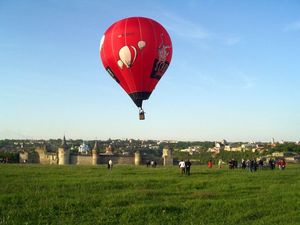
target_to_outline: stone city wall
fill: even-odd
[[[70,164],[81,165],[92,165],[92,156],[90,155],[70,155]]]
[[[99,153],[101,154],[84,155],[70,154],[70,151],[63,148],[59,148],[57,153],[47,152],[46,148],[37,148],[34,152],[30,152],[24,151],[19,153],[20,159],[20,163],[31,163],[50,164],[69,165],[67,164],[76,165],[90,165],[107,164],[110,159],[112,160],[114,164],[140,165],[144,165],[148,162],[152,161],[156,161],[157,165],[163,165],[164,161],[163,157],[142,155],[138,151],[133,155],[129,156],[108,154]],[[170,160],[173,159],[170,153]]]
[[[100,155],[99,158],[99,163],[102,164],[107,164],[110,159],[113,161],[113,164],[134,164],[134,156],[125,156],[109,155]]]

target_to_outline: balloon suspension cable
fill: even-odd
[[[145,120],[145,113],[143,109],[141,108],[143,107],[139,107],[139,119],[141,120]]]

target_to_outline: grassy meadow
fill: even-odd
[[[230,225],[253,224],[268,224],[277,225],[300,224],[300,165],[289,165],[285,171],[273,170],[263,170],[252,173],[241,170],[229,170],[225,167],[221,169],[215,168],[209,169],[204,166],[192,166],[191,176],[181,176],[177,167],[165,167],[152,168],[118,165],[114,167],[112,171],[108,171],[104,165],[98,166],[66,166],[2,164],[0,168],[0,224],[110,224],[160,224],[164,225],[171,224],[226,224]]]

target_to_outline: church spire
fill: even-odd
[[[62,148],[66,148],[67,147],[65,135],[64,135],[61,146]]]

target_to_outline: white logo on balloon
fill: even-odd
[[[165,62],[167,57],[169,54],[170,53],[166,50],[169,49],[172,47],[168,45],[164,45],[163,36],[163,34],[161,34],[161,43],[158,49],[159,62]]]
[[[137,55],[137,49],[133,46],[126,46],[128,45],[124,46],[119,50],[119,58],[120,58],[117,62],[118,65],[122,70],[124,65],[128,68],[129,68],[132,66],[136,59]],[[137,44],[139,49],[141,50],[146,46],[146,42],[141,40]]]
[[[138,46],[140,49],[141,50],[145,47],[146,43],[146,42],[141,40],[141,41],[138,42]]]
[[[105,39],[105,35],[103,35],[100,42],[99,50],[101,51],[102,49],[103,44]]]

